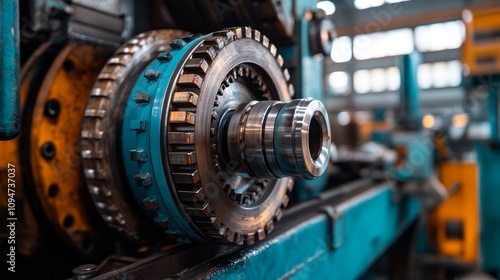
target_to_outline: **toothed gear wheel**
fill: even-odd
[[[168,42],[189,34],[185,32],[176,30],[156,30],[141,34],[131,39],[118,49],[106,63],[96,81],[87,103],[82,126],[80,147],[85,178],[96,207],[104,220],[109,226],[128,237],[138,241],[151,236],[151,232],[147,232],[147,225],[134,203],[129,191],[127,191],[121,164],[121,156],[117,148],[121,147],[119,138],[122,115],[125,109],[127,99],[133,83],[141,73],[142,69],[148,65],[159,53],[169,48]]]
[[[189,36],[169,42],[171,49],[161,53],[143,72],[131,91],[122,126],[122,148],[127,178],[137,201],[143,210],[165,233],[178,237],[178,241],[205,241],[223,243],[251,244],[262,239],[274,229],[274,223],[282,217],[281,207],[288,203],[287,192],[291,191],[294,181],[290,178],[252,178],[241,173],[236,161],[227,158],[224,129],[232,112],[243,103],[258,100],[277,100],[290,101],[294,88],[288,83],[289,73],[283,66],[283,59],[277,52],[277,47],[258,31],[247,28],[233,28],[203,36]]]
[[[146,54],[156,53],[156,59],[146,59],[135,67],[141,74],[128,76],[115,84],[111,92],[100,82],[117,81],[105,70],[89,101],[81,137],[92,142],[82,153],[88,185],[103,216],[113,226],[135,234],[127,225],[136,219],[133,229],[141,228],[141,232],[163,232],[179,242],[200,242],[252,244],[272,232],[289,200],[288,195],[294,184],[292,177],[311,179],[321,175],[327,167],[330,136],[326,110],[321,102],[311,99],[292,100],[293,88],[289,82],[290,76],[276,47],[260,32],[247,27],[240,27],[223,30],[203,36],[197,35],[186,36],[163,44],[163,52],[158,46]],[[131,194],[136,205],[126,205],[126,194]],[[108,124],[101,118],[107,114],[113,116]],[[132,213],[133,207],[141,209],[144,215]],[[118,63],[121,59],[114,59],[112,64]]]

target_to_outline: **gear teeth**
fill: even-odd
[[[199,174],[198,170],[196,170],[190,173],[173,173],[174,182],[176,183],[183,184],[195,184],[199,182],[200,180]]]
[[[132,58],[132,55],[128,54],[120,54],[112,58],[108,61],[108,65],[115,66],[113,65],[117,65],[125,67],[129,62]]]
[[[230,242],[234,242],[235,232],[229,228],[226,228],[225,232],[224,233],[225,238]]]
[[[281,68],[282,66],[283,68],[284,63],[284,59],[283,58],[280,53],[279,55],[278,53],[277,60],[277,61]]]
[[[103,180],[106,176],[106,172],[100,169],[96,169],[86,168],[88,169],[84,169],[84,174],[87,178],[97,180]]]
[[[243,245],[244,243],[244,235],[240,233],[236,233],[235,236],[234,243],[238,244],[239,245]]]
[[[185,66],[185,69],[190,72],[197,74],[202,75],[206,74],[207,71],[209,66],[206,60],[202,58],[193,58],[189,60],[188,60]]]
[[[255,233],[248,233],[246,236],[246,240],[248,245],[253,245],[254,243]]]
[[[181,201],[186,202],[197,202],[201,201],[205,198],[205,194],[202,187],[200,186],[195,186],[194,188],[187,190],[189,189],[183,189],[179,191],[178,190],[178,195]]]
[[[253,31],[254,33],[253,39],[258,42],[262,41],[261,40],[261,35],[260,31],[256,30]]]
[[[270,234],[274,229],[274,223],[272,220],[270,221],[266,224],[265,230],[267,234]]]
[[[196,163],[196,155],[195,151],[190,151],[192,152],[170,152],[169,154],[169,158],[170,164],[175,165],[191,165]]]
[[[220,50],[221,49],[225,46],[224,38],[216,36],[217,37],[212,37],[205,40],[203,44],[206,45],[214,46],[216,48]]]
[[[257,236],[259,240],[263,240],[264,239],[266,235],[264,229],[258,229],[257,234]]]
[[[285,80],[288,82],[290,79],[290,75],[288,69],[284,69],[283,73],[284,73]]]
[[[290,84],[289,87],[289,93],[292,98],[295,94],[295,91],[293,86]]]
[[[275,45],[274,44],[270,44],[270,45],[269,49],[272,54],[272,55],[276,57],[277,53],[277,49]]]
[[[263,35],[262,38],[262,45],[267,48],[269,47],[269,38],[268,40],[267,36]]]
[[[196,58],[202,58],[206,60],[207,62],[211,63],[217,54],[217,52],[213,46],[207,45],[206,46],[202,46],[197,49],[193,54],[193,57]]]
[[[178,82],[177,82],[180,87],[185,88],[189,88],[200,89],[203,82],[203,80],[200,75],[194,74],[184,74],[179,78]]]
[[[98,140],[102,139],[104,133],[103,131],[98,129],[93,129],[95,130],[82,130],[81,134],[81,138],[83,139]]]
[[[276,210],[275,217],[276,222],[280,221],[282,217],[283,214],[281,209],[279,208]]]
[[[234,41],[236,35],[234,31],[231,29],[224,29],[226,30],[218,31],[213,33],[213,36],[221,37],[225,39],[229,42]]]
[[[282,207],[286,208],[287,207],[289,202],[289,198],[288,195],[284,195],[281,204],[282,202]]]
[[[168,140],[170,144],[194,144],[194,133],[192,132],[169,132],[168,135]]]
[[[85,118],[86,117],[99,118],[103,118],[106,112],[105,110],[97,109],[86,109],[84,113]]]
[[[212,210],[209,204],[207,203],[199,207],[185,207],[186,211],[190,214],[197,217],[205,217],[209,215],[212,211]]]
[[[140,49],[140,46],[139,46],[135,44],[127,44],[122,48],[120,52],[124,54],[133,54],[137,53]]]
[[[187,124],[194,125],[196,116],[195,113],[183,111],[174,111],[170,113],[170,123],[177,124]]]
[[[198,103],[198,96],[197,94],[193,92],[188,91],[186,92],[176,92],[173,94],[172,103],[173,103],[178,107],[196,107]]]

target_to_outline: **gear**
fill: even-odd
[[[283,66],[284,61],[268,38],[256,30],[246,27],[227,29],[204,36],[194,35],[173,40],[155,57],[149,64],[138,65],[135,69],[143,69],[142,73],[117,82],[106,68],[92,95],[103,98],[89,101],[81,138],[96,142],[82,153],[87,159],[85,172],[90,189],[95,195],[96,204],[111,225],[124,230],[141,226],[142,231],[153,232],[144,222],[149,220],[165,233],[181,242],[195,241],[224,243],[251,244],[262,239],[274,229],[274,223],[282,217],[281,207],[286,206],[289,200],[287,193],[292,189],[294,182],[290,176],[312,178],[321,174],[328,159],[321,150],[330,143],[326,111],[320,102],[309,100],[290,101],[293,94],[293,88],[289,83],[290,74]],[[149,219],[144,220],[124,198],[126,193],[131,193],[137,205]],[[325,125],[320,126],[319,139],[308,138],[310,126],[315,124],[315,120]],[[102,126],[103,118],[110,108],[116,108],[111,116],[112,130]],[[112,90],[117,92],[114,102],[107,103],[108,96],[113,96],[107,87],[111,80]],[[279,140],[278,130],[293,140],[289,144]],[[124,172],[120,174],[119,165],[110,159],[122,158]],[[311,159],[308,143],[312,141],[316,155]],[[111,138],[117,133],[121,135],[121,142]],[[125,177],[129,190],[120,180]],[[154,54],[154,50],[145,50],[146,54]],[[121,60],[115,58],[113,64]]]
[[[121,164],[119,163],[120,155],[116,148],[120,146],[120,141],[116,137],[120,132],[120,123],[130,88],[142,70],[156,57],[158,53],[168,48],[168,43],[174,39],[183,36],[188,33],[175,30],[159,30],[143,33],[131,39],[115,52],[105,65],[100,74],[89,97],[82,124],[81,141],[81,153],[87,185],[99,212],[108,225],[132,239],[139,240],[151,235],[147,230],[147,225],[134,205],[134,201],[125,187]]]

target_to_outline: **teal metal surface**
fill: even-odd
[[[167,223],[168,227],[165,233],[179,236],[178,242],[189,242],[193,240],[202,241],[201,237],[189,225],[180,211],[172,195],[172,191],[169,187],[164,168],[161,149],[164,143],[160,143],[162,127],[165,123],[162,119],[165,99],[169,97],[169,90],[177,82],[176,72],[183,58],[194,47],[199,44],[204,37],[198,37],[180,49],[168,50],[172,56],[172,60],[155,59],[143,72],[137,80],[129,97],[122,125],[122,152],[127,179],[132,192],[139,206],[145,213],[153,218],[158,224]],[[150,103],[139,103],[134,100],[137,93],[144,93],[150,96]],[[145,208],[144,200],[154,201],[158,202],[158,208],[153,210]],[[138,186],[135,175],[139,175],[144,184],[151,184],[148,186]],[[131,159],[131,150],[136,150],[135,156],[136,160]],[[159,56],[166,56],[162,52]],[[152,75],[158,78],[152,79]],[[141,121],[145,122],[142,127]],[[141,128],[137,130],[138,124]]]
[[[407,124],[416,129],[420,129],[421,127],[419,96],[419,90],[417,76],[418,66],[421,60],[420,54],[416,52],[402,56],[400,69],[401,75],[400,102],[400,113],[398,117],[400,118],[400,123]]]
[[[281,234],[280,237],[241,256],[230,265],[213,269],[210,279],[337,279],[346,280],[358,278],[398,237],[417,217],[419,212],[419,202],[415,199],[411,199],[395,202],[393,190],[390,186],[376,187],[340,204],[329,210],[333,214],[334,220],[330,220],[326,214],[317,215]]]
[[[294,98],[301,98],[310,97],[324,102],[323,69],[323,61],[314,57],[310,47],[309,34],[310,20],[305,18],[305,14],[310,11],[316,10],[316,1],[304,0],[295,0],[293,4],[294,12],[298,16],[295,22],[296,29],[298,39],[296,45],[288,46],[282,46],[279,50],[286,61],[292,61],[297,64],[295,80],[295,94]],[[295,184],[295,196],[298,201],[304,201],[316,197],[326,186],[329,175],[325,174],[313,180],[297,180]],[[283,1],[289,6],[291,1]]]
[[[477,143],[477,151],[479,167],[480,185],[480,225],[481,229],[480,238],[480,246],[482,263],[484,271],[490,271],[495,273],[497,277],[500,277],[500,211],[499,207],[500,191],[500,187],[498,178],[500,170],[500,147],[491,147],[484,143]]]
[[[499,96],[500,92],[500,76],[496,76],[494,77],[490,77],[490,82],[488,100],[488,120],[490,124],[491,134],[491,141],[496,143],[500,143],[500,133],[499,129],[500,121],[500,100]]]
[[[0,48],[0,74],[1,78],[0,89],[0,140],[7,140],[12,139],[18,135],[20,128],[20,100],[19,83],[20,71],[19,20],[19,12],[18,1],[12,0],[2,0],[0,3],[0,19],[1,25]]]

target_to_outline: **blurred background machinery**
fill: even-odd
[[[9,227],[0,229],[1,263],[16,267],[16,273],[2,269],[2,279],[275,279],[279,278],[312,279],[495,279],[500,277],[500,216],[496,202],[500,195],[495,174],[500,170],[499,86],[500,82],[500,7],[496,1],[362,0],[315,1],[303,0],[99,1],[5,0],[1,2],[0,167],[0,220],[16,224],[14,245]],[[8,255],[15,244],[15,260]]]

